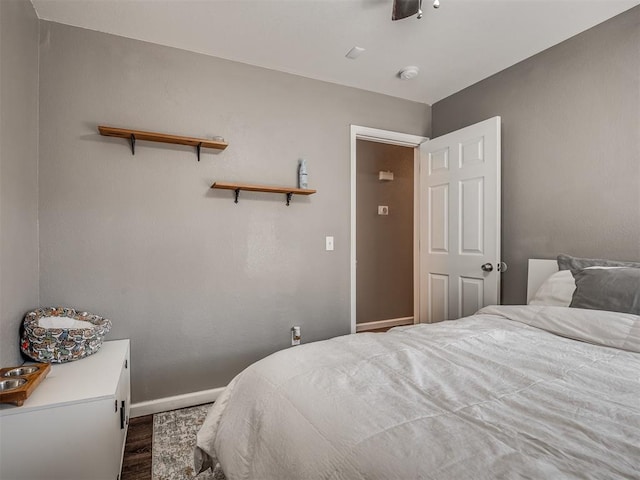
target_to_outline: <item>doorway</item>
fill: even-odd
[[[352,125],[351,130],[351,332],[364,331],[404,324],[419,323],[419,274],[417,266],[418,252],[419,162],[419,152],[417,147],[428,138],[419,136]],[[403,185],[410,190],[408,198],[400,192],[393,192]],[[397,229],[402,230],[402,237],[394,234]]]
[[[413,275],[414,267],[413,248],[414,148],[364,140],[357,140],[356,153],[356,189],[357,193],[356,206],[357,251],[356,292],[356,332],[414,323],[413,300]]]

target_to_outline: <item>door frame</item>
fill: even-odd
[[[356,150],[357,140],[364,140],[413,148],[414,152],[414,246],[413,260],[414,268],[414,313],[413,317],[414,323],[419,323],[419,291],[419,230],[419,223],[420,191],[419,187],[420,171],[420,158],[419,145],[429,139],[428,137],[355,125],[351,124],[350,129],[351,152],[350,169],[350,201],[351,205],[350,218],[350,313],[351,333],[356,333],[356,236],[357,232],[356,225]]]

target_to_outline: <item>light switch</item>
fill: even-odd
[[[325,247],[326,251],[333,251],[334,249],[334,237],[332,236],[326,236],[326,245]]]

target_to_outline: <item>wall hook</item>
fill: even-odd
[[[200,158],[202,142],[201,142],[196,145],[197,154],[197,161],[200,162]]]
[[[290,192],[286,194],[286,206],[289,206],[290,204],[291,199],[294,193]]]
[[[135,145],[136,139],[134,134],[132,133],[130,136],[130,141],[132,153],[132,155],[135,155]]]
[[[235,201],[234,203],[238,204],[238,200],[240,189],[236,189],[234,190],[235,194]]]

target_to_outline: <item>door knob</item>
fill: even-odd
[[[490,263],[486,263],[481,266],[481,269],[486,272],[490,272],[493,271],[493,265]]]

